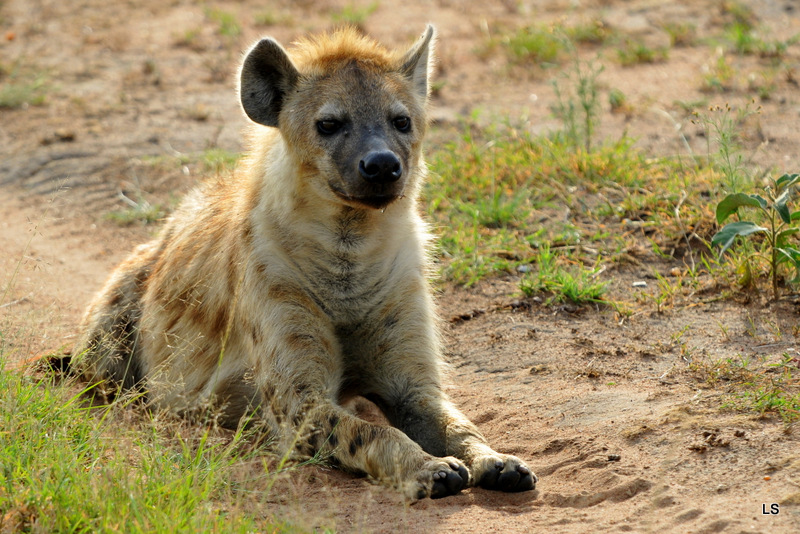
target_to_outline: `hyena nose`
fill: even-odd
[[[394,182],[400,178],[403,172],[401,163],[396,154],[390,151],[375,151],[367,154],[359,163],[359,173],[365,181],[372,183],[382,184]]]

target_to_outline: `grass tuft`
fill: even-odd
[[[669,160],[649,160],[632,148],[628,138],[587,151],[566,141],[563,136],[533,136],[517,128],[506,126],[483,130],[471,129],[456,141],[447,143],[429,155],[430,177],[423,193],[430,218],[440,236],[439,251],[445,278],[460,284],[470,285],[487,276],[501,272],[515,272],[518,267],[536,261],[538,250],[545,242],[557,247],[568,247],[590,256],[573,260],[593,264],[598,253],[612,262],[625,255],[625,250],[634,247],[634,237],[626,227],[636,229],[667,250],[674,250],[688,227],[709,239],[713,231],[713,214],[709,205],[697,194],[691,198],[686,191],[707,190],[716,174]],[[622,223],[623,231],[611,231]]]
[[[526,63],[547,64],[557,63],[564,49],[564,39],[558,35],[550,28],[544,27],[530,26],[519,29],[508,37],[503,43],[505,49],[513,62],[522,64]]]
[[[24,77],[17,72],[12,71],[8,75],[4,76],[3,82],[0,86],[0,109],[4,108],[9,109],[16,109],[28,106],[39,106],[45,103],[48,89],[48,85],[44,76],[38,75],[30,79],[30,77]]]
[[[722,396],[722,408],[736,411],[756,413],[762,416],[774,415],[786,423],[794,423],[800,419],[800,359],[785,352],[782,356],[751,358],[742,355],[712,360],[701,358],[690,362],[688,369],[693,376],[711,386],[725,385],[726,392]]]
[[[220,148],[211,148],[202,152],[198,157],[204,172],[212,174],[221,174],[233,171],[241,157],[240,153],[230,151]]]
[[[272,519],[255,518],[239,506],[250,482],[239,473],[241,466],[253,460],[256,449],[246,447],[243,433],[226,436],[207,428],[197,430],[192,434],[170,433],[163,423],[146,417],[137,424],[127,424],[119,421],[136,412],[119,404],[94,408],[85,403],[80,393],[45,379],[35,379],[0,367],[0,522],[4,531],[71,532],[224,532],[287,531],[289,526]],[[276,475],[255,469],[248,476],[268,488]]]
[[[537,270],[533,273],[522,278],[520,288],[526,296],[530,297],[538,293],[550,294],[546,301],[547,304],[569,301],[576,304],[595,303],[605,303],[603,299],[608,281],[601,281],[596,278],[603,271],[599,266],[599,258],[593,269],[585,269],[583,264],[579,261],[565,267],[560,266],[561,260],[567,259],[556,253],[547,245],[543,245],[538,251],[536,259]]]
[[[217,24],[217,30],[220,35],[231,39],[240,36],[242,32],[241,26],[233,13],[228,12],[218,8],[207,8],[205,14],[208,19]]]
[[[665,47],[652,48],[640,41],[631,39],[626,39],[617,51],[620,64],[627,67],[647,63],[655,63],[665,61],[668,57],[669,50]]]
[[[352,25],[362,29],[367,19],[380,7],[380,2],[375,1],[364,7],[358,7],[351,3],[346,5],[340,9],[333,12],[331,16],[334,23]]]

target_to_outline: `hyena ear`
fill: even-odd
[[[243,108],[248,117],[257,123],[274,127],[278,127],[278,117],[286,96],[296,85],[299,75],[297,70],[286,52],[278,42],[270,38],[264,38],[250,49],[245,58],[240,71],[240,99]]]
[[[419,41],[402,57],[400,71],[410,79],[419,97],[423,99],[427,99],[429,92],[429,85],[428,81],[433,71],[434,57],[435,28],[429,24]]]

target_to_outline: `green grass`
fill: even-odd
[[[263,512],[262,503],[277,477],[267,470],[257,447],[247,446],[244,434],[226,435],[207,428],[182,429],[174,422],[166,424],[138,409],[120,404],[93,409],[72,389],[10,371],[0,366],[0,520],[4,531],[67,532],[216,532],[292,531],[291,527]]]
[[[602,271],[599,267],[599,258],[593,269],[586,269],[582,262],[571,262],[569,258],[554,252],[546,243],[538,251],[535,262],[537,268],[530,274],[523,277],[520,283],[520,287],[524,294],[529,297],[541,293],[548,295],[546,304],[569,301],[576,304],[595,303],[606,303],[603,299],[608,281],[599,280],[598,276]],[[566,262],[566,267],[560,264]]]
[[[648,237],[668,249],[690,228],[709,239],[713,229],[713,209],[698,195],[682,201],[684,191],[708,190],[719,176],[711,169],[701,169],[668,159],[652,160],[632,148],[627,137],[616,143],[604,144],[588,152],[559,137],[532,136],[509,125],[483,131],[472,129],[455,141],[444,144],[427,156],[431,171],[424,195],[431,222],[440,238],[439,247],[444,277],[457,283],[470,285],[485,277],[501,272],[513,272],[518,266],[534,262],[541,246],[549,242],[555,247],[571,247],[577,251],[592,249],[611,262],[618,260],[640,235],[627,232],[624,227],[627,223],[648,232]],[[593,265],[595,257],[573,258]]]
[[[241,154],[220,148],[210,148],[200,153],[197,157],[202,166],[204,173],[220,174],[233,171],[241,157]]]
[[[233,172],[241,158],[241,154],[217,147],[194,153],[186,153],[178,155],[166,155],[144,156],[139,159],[148,166],[160,167],[170,171],[186,166],[194,167],[203,175],[215,175]]]
[[[621,65],[626,66],[632,66],[647,63],[655,63],[665,61],[668,57],[669,49],[664,47],[659,47],[653,48],[640,41],[632,39],[626,39],[617,50],[618,59]]]
[[[518,29],[502,43],[512,62],[524,64],[552,64],[558,61],[565,47],[564,37],[559,36],[552,28],[533,26]]]
[[[701,90],[705,92],[714,93],[723,93],[732,91],[734,87],[735,78],[737,74],[736,70],[729,59],[723,54],[720,54],[717,58],[713,65],[709,69],[702,77]]]
[[[107,213],[105,218],[121,226],[128,226],[136,224],[151,224],[156,222],[165,217],[167,212],[159,205],[154,205],[144,200],[140,200],[138,203],[134,203],[124,210],[117,210]]]
[[[713,387],[724,386],[723,390],[721,408],[746,413],[755,413],[761,416],[775,416],[786,423],[794,423],[800,420],[800,360],[784,352],[782,356],[751,358],[742,355],[714,360],[702,358],[691,362],[688,369],[696,378]]]
[[[746,165],[742,143],[742,134],[746,121],[750,116],[760,113],[760,108],[753,109],[749,104],[735,109],[726,103],[724,106],[712,106],[702,112],[694,112],[695,119],[692,121],[703,126],[707,145],[707,158],[709,163],[722,173],[722,184],[727,193],[737,193],[753,187],[754,170]]]
[[[332,12],[331,17],[334,23],[339,24],[345,24],[362,27],[370,15],[376,11],[380,5],[380,2],[375,1],[365,6],[359,7],[351,3],[346,5],[340,9]]]
[[[551,106],[551,113],[562,122],[562,128],[557,135],[558,138],[575,147],[581,147],[587,152],[591,152],[594,134],[599,124],[599,118],[601,110],[599,103],[599,92],[597,80],[604,69],[603,65],[596,62],[583,62],[575,55],[570,68],[561,73],[560,80],[553,80],[552,84],[554,89],[555,101]]]
[[[239,36],[242,32],[241,26],[233,13],[228,12],[218,8],[206,8],[206,17],[213,22],[217,24],[217,30],[220,35],[231,39]]]
[[[0,75],[0,108],[13,109],[21,108],[27,106],[38,106],[45,104],[47,93],[49,88],[45,77],[41,75],[24,76],[19,71],[11,70],[9,73]]]
[[[596,45],[602,45],[616,38],[615,30],[607,25],[601,19],[596,19],[585,23],[565,28],[564,31],[567,37],[574,43]]]
[[[695,25],[690,23],[667,22],[662,27],[669,37],[671,47],[684,47],[694,45],[696,41],[696,33],[697,29]]]
[[[263,26],[288,25],[294,25],[294,18],[288,12],[276,11],[266,9],[254,14],[253,21],[256,25]]]
[[[186,174],[198,174],[201,178],[205,177],[224,176],[231,174],[238,164],[241,154],[220,148],[211,148],[200,152],[170,155],[143,156],[137,160],[145,167],[144,174],[154,174],[161,176],[182,172]],[[133,193],[131,198],[120,193],[118,196],[124,205],[122,209],[113,210],[105,214],[104,218],[120,226],[145,225],[156,223],[169,215],[179,202],[179,196],[172,196],[166,199],[160,197],[160,202],[152,201],[151,196],[136,188]]]

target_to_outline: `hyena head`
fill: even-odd
[[[426,107],[429,91],[428,79],[433,60],[433,27],[429,25],[420,40],[405,53],[389,52],[375,42],[351,29],[340,30],[332,34],[301,41],[288,54],[275,40],[267,38],[260,41],[247,53],[240,72],[240,99],[246,114],[257,123],[278,128],[301,171],[301,178],[323,198],[354,207],[384,208],[397,199],[414,192],[425,169],[421,154],[421,143],[426,127]]]

